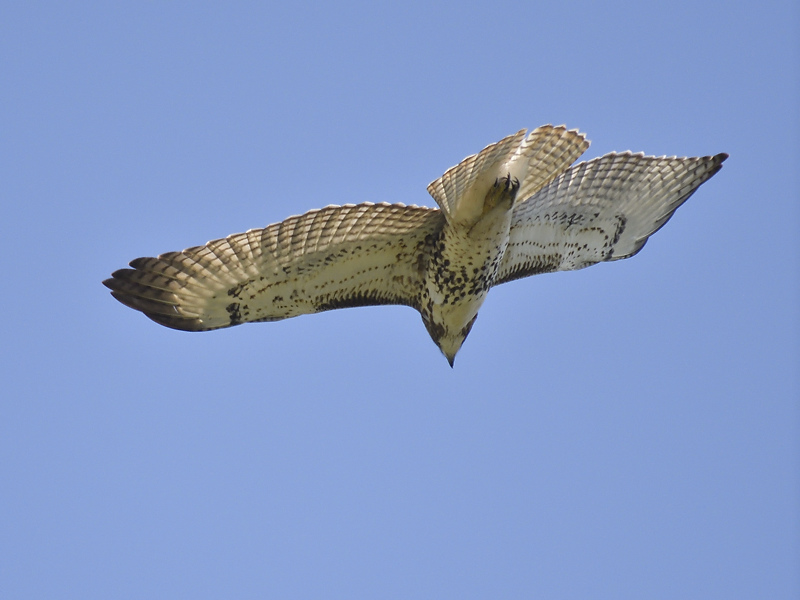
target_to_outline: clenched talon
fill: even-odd
[[[495,183],[495,187],[504,186],[507,191],[513,191],[515,195],[520,186],[519,178],[513,177],[509,173],[504,177],[498,178]]]
[[[505,176],[496,179],[492,187],[487,194],[484,201],[484,214],[490,210],[501,204],[505,204],[508,210],[512,207],[521,183],[516,177],[512,177],[510,173]]]

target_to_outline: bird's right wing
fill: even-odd
[[[404,304],[416,308],[421,289],[426,249],[445,222],[440,210],[414,206],[366,203],[358,205],[331,206],[289,218],[282,222],[210,242],[203,246],[163,254],[156,258],[139,258],[130,263],[131,269],[120,269],[104,282],[117,300],[167,327],[193,331],[216,329],[253,321],[270,321],[337,308],[382,304]]]
[[[678,207],[690,197],[699,186],[719,171],[727,155],[685,158],[648,156],[627,152],[613,153],[575,165],[531,197],[515,205],[511,226],[510,239],[495,284],[545,272],[579,269],[603,261],[623,259],[634,255],[643,247],[649,237],[666,223]]]

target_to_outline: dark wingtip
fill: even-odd
[[[129,275],[135,273],[134,269],[124,268],[123,269],[119,269],[113,272],[111,276],[102,282],[104,286],[112,290],[118,290],[120,287],[120,281],[122,281],[130,279]]]
[[[706,161],[710,159],[711,163],[711,167],[708,172],[707,177],[702,181],[705,181],[721,170],[723,165],[721,164],[730,156],[726,153],[720,153],[710,157],[705,157]]]

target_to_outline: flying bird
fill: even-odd
[[[633,256],[699,186],[719,171],[727,155],[679,158],[615,152],[570,166],[590,146],[583,133],[560,126],[545,125],[528,132],[524,129],[493,144],[451,168],[427,187],[439,209],[389,203],[328,206],[258,229],[254,229],[177,252],[136,259],[103,282],[116,299],[166,327],[190,331],[212,330],[249,322],[272,321],[344,307],[393,304],[410,306],[418,311],[429,334],[451,365],[472,327],[489,290],[496,285],[536,274],[576,269]]]

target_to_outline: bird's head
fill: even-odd
[[[465,326],[457,328],[449,328],[443,325],[435,323],[430,323],[423,318],[426,327],[433,340],[447,359],[452,369],[454,365],[455,357],[469,333],[477,317],[477,313]]]

